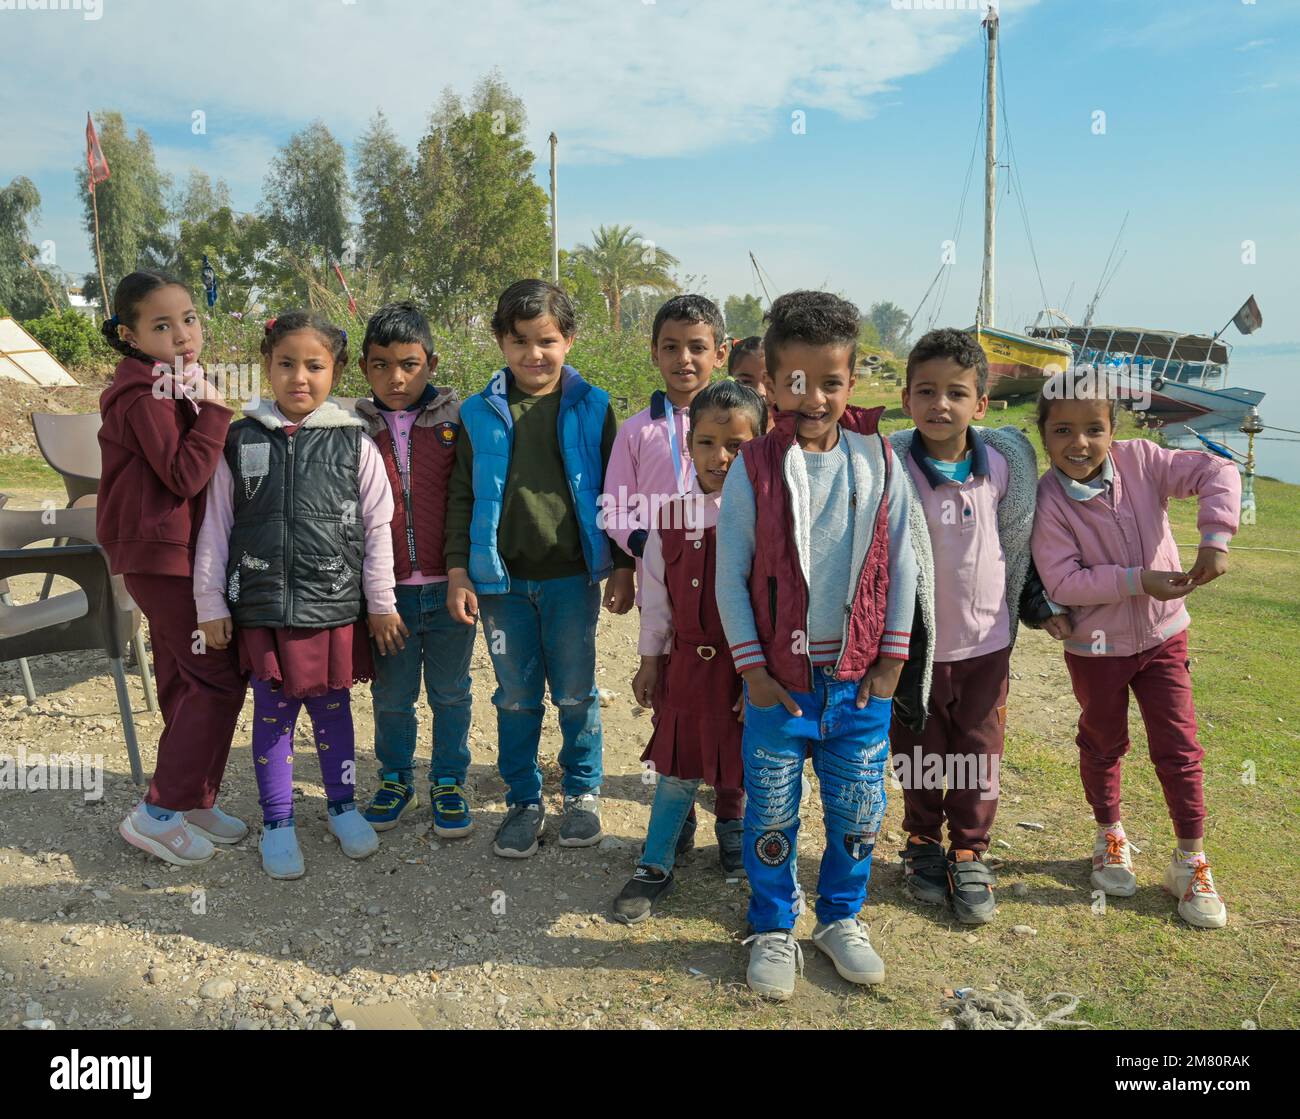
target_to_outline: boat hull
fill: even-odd
[[[1071,363],[1072,351],[1068,344],[1048,342],[1001,330],[972,327],[969,332],[974,334],[989,360],[989,396],[998,399],[1039,392],[1044,381],[1052,375],[1065,371]]]

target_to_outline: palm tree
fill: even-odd
[[[632,291],[649,289],[661,294],[675,292],[679,288],[667,270],[679,263],[676,257],[644,239],[629,226],[602,226],[593,232],[593,245],[578,245],[574,255],[594,273],[609,306],[612,325],[616,331],[621,329],[621,307],[623,298]]]

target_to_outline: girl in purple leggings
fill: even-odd
[[[349,857],[362,859],[378,849],[378,836],[354,805],[355,759],[349,688],[374,674],[364,615],[381,655],[399,648],[406,633],[396,609],[390,523],[395,509],[380,455],[359,421],[328,398],[347,361],[347,334],[315,313],[297,311],[268,322],[262,348],[274,401],[260,403],[230,427],[223,457],[212,480],[196,550],[194,586],[198,620],[207,645],[223,649],[235,638],[242,670],[251,674],[254,697],[253,753],[264,826],[260,847],[264,869],[272,878],[297,879],[306,871],[294,824],[292,793],[294,727],[304,704],[311,719],[328,804],[327,827]]]

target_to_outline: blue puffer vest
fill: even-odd
[[[507,593],[510,579],[496,546],[502,505],[513,445],[513,423],[507,400],[508,390],[514,379],[508,367],[501,370],[481,392],[464,401],[459,418],[472,446],[474,503],[470,527],[469,576],[479,594]],[[610,398],[605,391],[586,382],[575,368],[565,365],[561,374],[561,398],[557,433],[579,528],[584,558],[592,583],[600,583],[612,570],[610,544],[599,522],[603,474],[601,440]]]

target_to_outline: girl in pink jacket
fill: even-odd
[[[1037,421],[1051,465],[1039,482],[1032,555],[1050,599],[1070,610],[1072,633],[1066,640],[1066,662],[1081,710],[1078,738],[1082,782],[1098,826],[1093,855],[1092,885],[1113,896],[1132,896],[1138,888],[1120,813],[1121,761],[1128,749],[1128,692],[1136,697],[1148,735],[1150,753],[1173,820],[1177,846],[1164,877],[1164,888],[1177,897],[1180,917],[1205,929],[1225,926],[1228,917],[1204,854],[1203,750],[1198,741],[1187,650],[1188,613],[1183,601],[1193,590],[1227,572],[1227,543],[1238,527],[1241,482],[1234,464],[1198,451],[1168,451],[1145,439],[1114,441],[1118,400],[1090,369],[1078,369],[1048,380],[1039,399]],[[1195,564],[1184,574],[1166,514],[1169,498],[1199,498],[1200,543]]]

